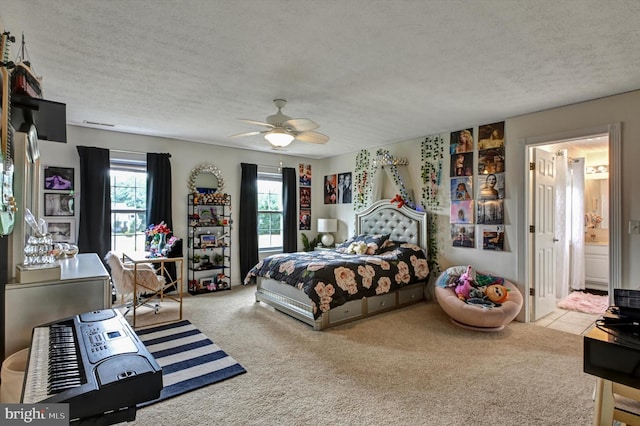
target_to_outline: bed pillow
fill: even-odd
[[[371,255],[378,254],[385,249],[383,249],[383,245],[389,238],[389,234],[377,234],[375,235],[362,235],[350,238],[346,241],[338,246],[335,250],[345,253],[349,253],[350,247],[354,247],[360,243],[365,244],[367,248],[365,254]]]

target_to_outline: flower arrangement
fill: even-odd
[[[149,225],[145,231],[146,237],[146,244],[145,251],[149,251],[153,254],[161,251],[166,243],[167,235],[172,233],[171,229],[163,221],[157,225]]]
[[[598,228],[603,219],[600,215],[593,213],[586,213],[585,216],[585,226],[589,229],[593,229]]]

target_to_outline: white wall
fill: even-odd
[[[448,190],[449,162],[444,160],[440,195],[441,207],[438,213],[440,265],[442,269],[452,265],[471,265],[481,270],[486,270],[509,279],[524,290],[526,284],[518,278],[523,276],[524,252],[523,240],[529,224],[525,223],[525,177],[528,172],[525,162],[525,139],[539,138],[548,135],[559,135],[602,126],[618,122],[622,122],[622,162],[621,166],[622,188],[621,222],[623,231],[621,236],[622,254],[622,287],[627,288],[640,288],[640,281],[633,278],[640,275],[640,263],[636,260],[640,252],[640,235],[630,235],[626,232],[628,221],[640,219],[640,197],[635,189],[640,158],[640,90],[628,93],[568,106],[510,118],[505,117],[505,177],[505,252],[484,251],[480,249],[457,248],[451,247],[449,233]],[[421,183],[419,166],[421,138],[383,147],[394,156],[409,158],[416,199],[420,199],[419,195]],[[355,153],[325,160],[325,173],[355,171]],[[346,223],[351,223],[352,212],[345,206],[327,206],[329,213]],[[447,133],[442,135],[445,139],[445,158],[448,157],[448,132],[461,129],[449,129]],[[477,125],[486,123],[469,123],[468,127],[475,127],[477,136]],[[373,158],[377,149],[370,149]]]
[[[232,285],[240,285],[241,279],[239,269],[238,244],[238,228],[241,170],[240,163],[244,162],[277,167],[281,160],[284,167],[293,167],[297,169],[299,163],[310,164],[315,168],[318,161],[263,152],[236,149],[183,141],[99,130],[68,125],[68,143],[64,144],[40,140],[41,165],[72,167],[76,168],[76,195],[82,198],[82,190],[79,186],[79,159],[76,146],[92,146],[124,151],[167,153],[171,153],[173,210],[173,231],[176,236],[186,238],[187,226],[187,208],[188,180],[191,170],[203,163],[212,164],[220,169],[225,185],[224,191],[232,196],[232,218],[235,224],[232,230]],[[321,193],[323,186],[317,184],[318,179],[314,181],[313,194]],[[312,201],[312,209],[316,209],[315,203],[323,201],[316,196]],[[76,204],[76,216],[79,217],[79,198]],[[312,232],[316,232],[314,222]]]
[[[622,195],[621,221],[623,225],[622,246],[622,285],[627,288],[640,288],[640,282],[633,277],[640,276],[640,262],[635,261],[640,253],[640,236],[626,234],[627,224],[630,219],[640,220],[640,198],[635,189],[640,158],[640,90],[628,93],[568,106],[505,119],[506,190],[505,207],[505,252],[498,252],[451,247],[449,232],[448,203],[448,132],[460,129],[447,129],[444,133],[446,146],[441,193],[441,208],[438,212],[440,259],[441,267],[470,264],[479,269],[484,269],[513,281],[524,289],[524,283],[518,282],[524,254],[519,240],[527,226],[524,213],[525,160],[524,139],[555,135],[617,122],[622,122]],[[282,160],[284,166],[295,167],[300,163],[313,165],[312,197],[312,212],[315,218],[332,217],[340,219],[336,241],[342,241],[354,233],[353,204],[323,205],[323,175],[354,171],[357,152],[321,160],[311,160],[268,153],[234,149],[167,139],[133,135],[69,126],[67,144],[41,141],[42,165],[79,167],[76,145],[82,145],[143,152],[168,152],[172,154],[174,231],[178,235],[186,235],[186,211],[187,179],[191,169],[204,162],[217,166],[224,176],[226,191],[232,195],[234,220],[237,224],[237,215],[240,179],[240,162],[246,162],[275,166]],[[396,157],[409,158],[408,170],[413,182],[414,197],[420,201],[421,190],[420,163],[420,138],[383,147]],[[237,225],[234,229],[233,252],[234,261],[232,282],[235,286],[240,282],[237,261]],[[317,234],[315,219],[308,234],[311,238]],[[469,123],[469,128],[484,123]],[[370,149],[373,158],[377,148]],[[383,196],[390,197],[389,188]]]

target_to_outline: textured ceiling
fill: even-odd
[[[240,117],[262,121],[275,111],[272,100],[280,97],[289,101],[283,112],[295,118],[310,118],[320,124],[319,131],[332,137],[326,145],[314,145],[295,141],[283,154],[320,158],[496,121],[522,114],[640,89],[640,0],[474,0],[391,0],[216,0],[1,0],[0,23],[18,39],[24,32],[29,56],[37,74],[43,77],[44,98],[66,103],[68,124],[93,127],[84,121],[115,125],[105,129],[268,151],[270,147],[260,135],[233,140],[230,135],[263,128],[236,120]]]

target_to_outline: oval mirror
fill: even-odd
[[[188,185],[190,193],[212,194],[218,192],[222,192],[224,187],[224,183],[221,172],[217,167],[209,164],[203,164],[193,169],[190,175]]]

